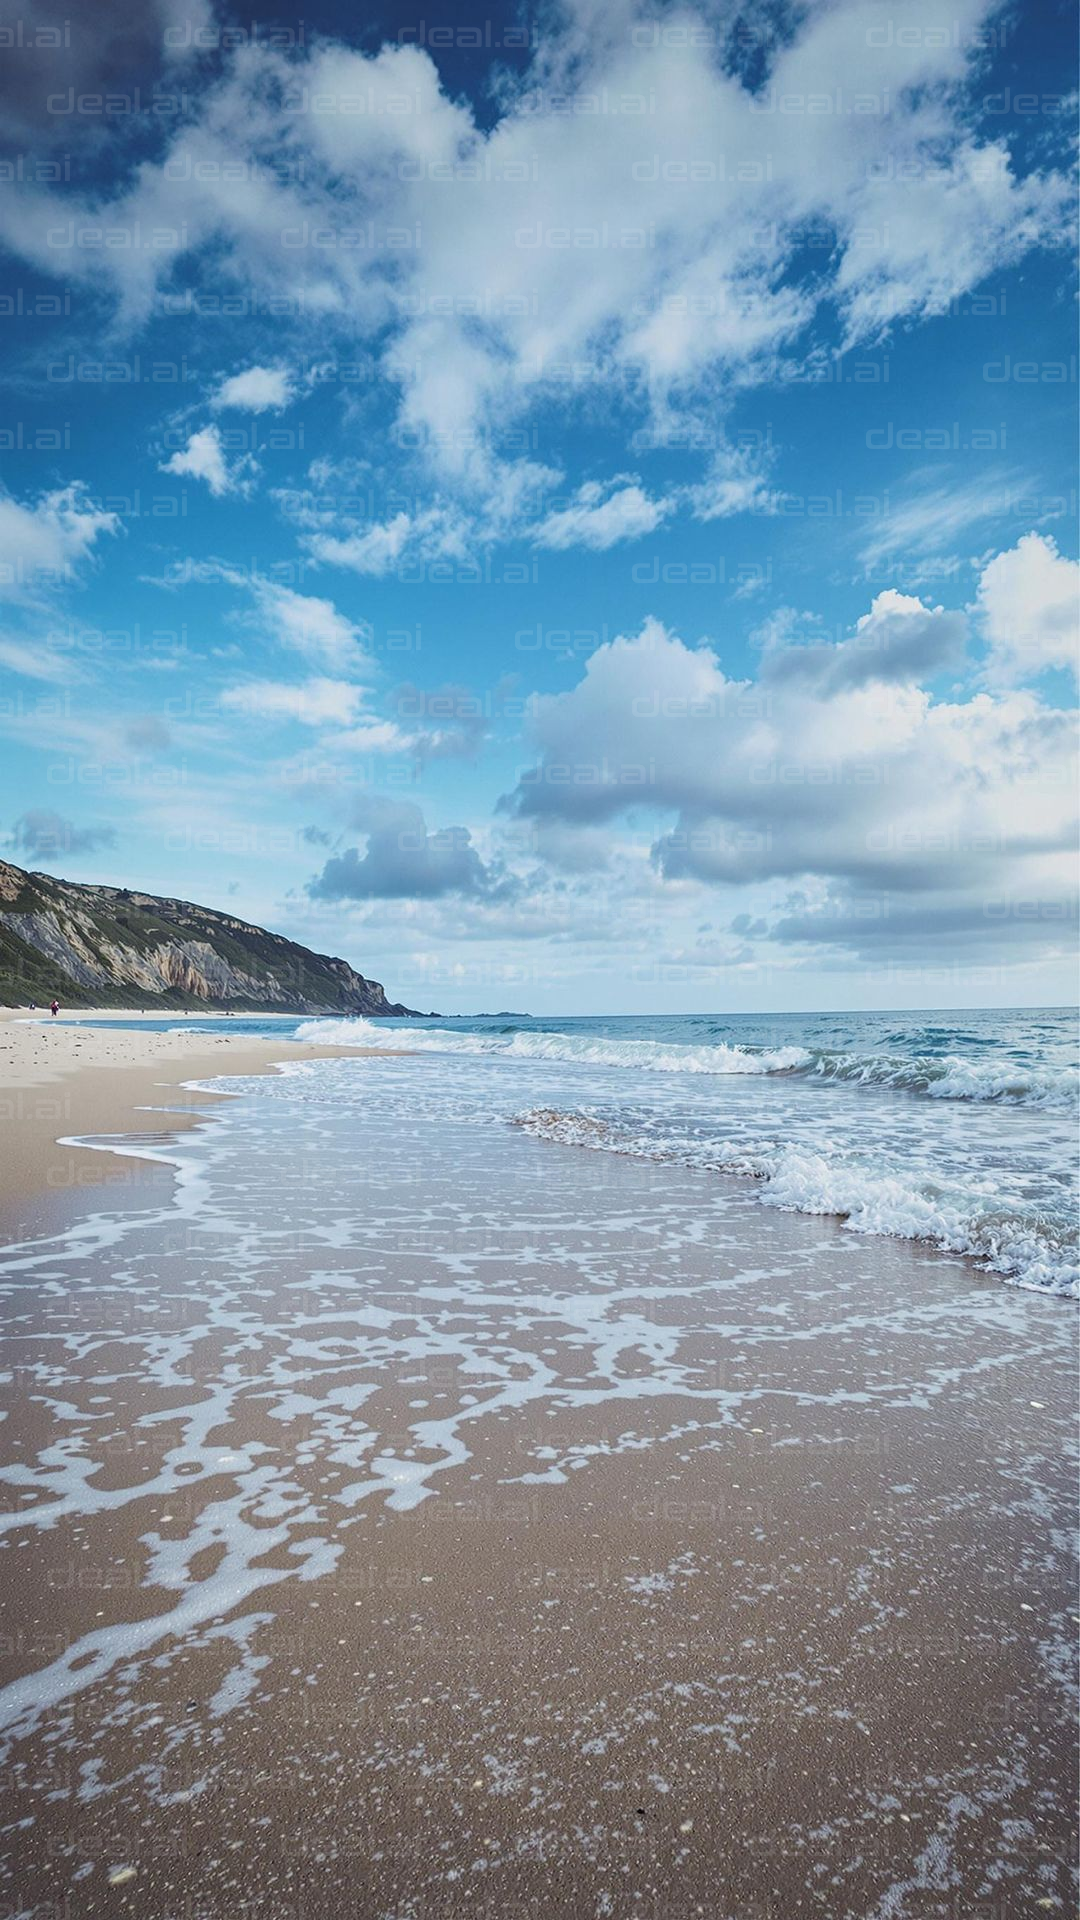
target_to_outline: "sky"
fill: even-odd
[[[84,11],[30,0],[0,33],[0,373],[0,854],[44,872],[197,900],[346,958],[408,1004],[448,1011],[673,1012],[1058,1004],[1075,998],[1077,550],[1073,147],[1077,65],[1073,8],[1043,0],[1002,8],[974,0],[772,0],[681,5],[634,0],[455,9],[438,0],[363,10],[326,0],[231,13],[209,0],[102,0]]]

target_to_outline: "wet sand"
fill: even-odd
[[[182,1082],[241,1072],[246,1075],[270,1072],[288,1049],[280,1043],[230,1031],[229,1016],[219,1015],[220,1034],[126,1030],[75,1026],[29,1014],[25,1009],[0,1009],[0,1241],[10,1243],[65,1218],[77,1218],[87,1192],[106,1187],[119,1204],[156,1203],[171,1185],[171,1174],[143,1159],[104,1155],[62,1143],[76,1136],[159,1131],[163,1141],[196,1124],[221,1096],[189,1090]],[[115,1019],[150,1022],[162,1016],[108,1009],[69,1016],[72,1020]],[[339,1057],[342,1048],[306,1048],[305,1057]],[[166,1109],[156,1121],[152,1109]]]
[[[465,1913],[749,1920],[995,1920],[1072,1910],[1075,1768],[1070,1668],[1076,1609],[1070,1559],[1076,1320],[1066,1302],[1015,1293],[963,1263],[759,1207],[733,1184],[523,1138],[455,1140],[369,1168],[351,1231],[328,1235],[306,1202],[305,1154],[324,1166],[329,1147],[316,1133],[286,1183],[269,1152],[243,1192],[220,1171],[224,1210],[211,1231],[187,1202],[110,1244],[92,1240],[10,1280],[6,1458],[27,1464],[4,1554],[7,1898],[13,1914],[355,1916],[426,1920]],[[244,1260],[244,1233],[276,1203],[284,1226],[276,1253]],[[413,1505],[411,1476],[434,1463],[428,1499]],[[85,1282],[94,1260],[110,1278],[107,1294]]]

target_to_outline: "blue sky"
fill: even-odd
[[[7,52],[0,506],[0,845],[22,865],[202,900],[343,955],[415,1005],[570,1012],[1039,1003],[1072,998],[1075,933],[1076,375],[1070,169],[1076,63],[1071,9],[856,0],[756,10],[618,5],[370,15],[361,39],[349,7],[266,10],[257,32],[203,0],[154,0],[132,25],[119,5],[81,21],[31,5]]]

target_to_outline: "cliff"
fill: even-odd
[[[387,1001],[382,985],[358,974],[344,960],[317,954],[290,940],[220,912],[186,902],[113,887],[62,881],[0,861],[0,1004],[46,1003],[55,996],[65,1007],[102,1005],[148,1008],[228,1008],[245,1011],[357,1013],[370,1016],[406,1014],[413,1010]]]

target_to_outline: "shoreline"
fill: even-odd
[[[180,1023],[162,1032],[156,1025],[171,1015],[145,1009],[79,1009],[51,1022],[46,1010],[0,1007],[0,1124],[5,1125],[5,1154],[0,1160],[0,1246],[75,1222],[81,1196],[107,1188],[133,1207],[160,1203],[173,1176],[166,1157],[147,1157],[146,1146],[161,1147],[203,1123],[229,1094],[197,1084],[208,1080],[268,1076],[292,1060],[415,1058],[416,1048],[304,1043],[236,1031],[229,1013],[211,1010],[196,1017],[215,1023],[215,1032],[189,1032]],[[975,1246],[924,1232],[908,1232],[880,1223],[869,1234],[966,1265],[974,1275],[1045,1297],[1076,1301],[1075,1288],[1032,1283]],[[847,1224],[845,1210],[796,1204],[783,1208],[837,1227]],[[73,1142],[96,1136],[112,1136],[109,1153]],[[712,1170],[741,1184],[748,1169],[735,1165]],[[523,1124],[525,1132],[554,1142],[560,1135]],[[585,1142],[568,1138],[562,1142],[577,1153]],[[94,1026],[119,1019],[132,1026]],[[123,1136],[132,1140],[132,1152],[124,1152]],[[276,1015],[286,1024],[301,1016]]]
[[[341,1075],[328,1103],[268,1086],[253,1139],[227,1126],[206,1156],[197,1210],[170,1204],[168,1144],[229,1096],[191,1086],[201,1075],[272,1074],[289,1042],[241,1035],[14,1028],[0,1028],[0,1082],[39,1107],[25,1138],[128,1130],[108,1151],[39,1146],[22,1205],[90,1210],[81,1182],[58,1183],[72,1154],[97,1190],[123,1183],[120,1218],[16,1252],[2,1276],[12,1366],[3,1397],[9,1482],[0,1709],[10,1799],[9,1894],[20,1912],[253,1914],[451,1920],[461,1912],[603,1920],[698,1920],[719,1910],[743,1920],[857,1920],[1067,1910],[1075,1766],[1068,1687],[1074,1585],[1066,1558],[1076,1325],[1055,1300],[1008,1291],[961,1259],[843,1233],[836,1220],[760,1208],[748,1183],[570,1147],[511,1128],[459,1130],[426,1068]],[[340,1046],[322,1058],[396,1056]]]
[[[188,1084],[216,1077],[266,1075],[275,1071],[290,1042],[229,1031],[227,1014],[199,1016],[221,1020],[222,1033],[99,1028],[90,1023],[111,1018],[156,1021],[165,1016],[112,1008],[78,1010],[79,1026],[38,1018],[24,1009],[0,1008],[0,1119],[5,1131],[5,1151],[0,1164],[0,1240],[11,1244],[40,1229],[52,1215],[69,1211],[80,1195],[105,1188],[129,1198],[133,1207],[159,1196],[169,1168],[125,1152],[119,1138],[112,1153],[66,1144],[74,1137],[106,1135],[171,1138],[198,1126],[226,1095]],[[398,1052],[338,1046],[304,1046],[303,1059],[362,1057],[394,1060]]]

